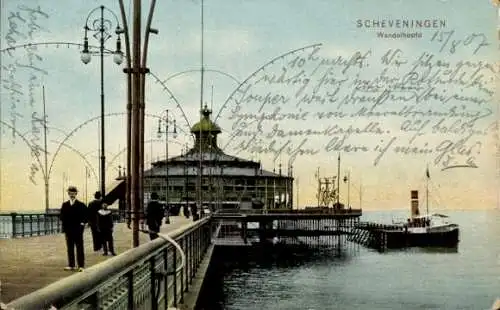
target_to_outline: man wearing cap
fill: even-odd
[[[74,270],[83,271],[85,262],[84,255],[83,235],[84,227],[87,222],[87,208],[84,203],[76,199],[77,192],[77,188],[73,186],[69,186],[67,192],[68,192],[69,200],[63,203],[60,211],[60,217],[62,224],[62,229],[65,234],[66,240],[68,260],[68,266],[63,269],[67,270]],[[76,248],[76,252],[78,268],[75,267],[75,246]]]

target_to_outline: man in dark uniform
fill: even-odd
[[[90,202],[88,206],[88,216],[89,216],[88,220],[92,235],[93,241],[93,245],[94,251],[99,251],[102,247],[102,239],[101,234],[99,231],[97,222],[98,220],[98,212],[102,207],[102,202],[100,190],[94,193],[94,197],[95,199]]]
[[[150,233],[150,239],[153,240],[158,237],[157,233],[160,231],[160,227],[162,223],[162,220],[164,213],[162,205],[158,202],[159,195],[155,192],[151,192],[151,199],[147,205],[146,214],[146,223],[149,229],[153,233]]]
[[[76,187],[70,186],[67,191],[70,199],[62,204],[60,212],[60,217],[62,224],[62,229],[65,234],[66,239],[68,262],[68,266],[63,269],[67,270],[74,270],[83,271],[85,262],[84,257],[84,252],[83,235],[84,227],[87,222],[87,208],[84,203],[76,199],[77,191]],[[78,268],[75,268],[75,246],[76,250]]]
[[[193,204],[191,208],[192,218],[193,216],[193,221],[197,221],[199,218],[198,210],[198,206],[197,204]]]

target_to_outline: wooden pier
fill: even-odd
[[[225,246],[246,246],[256,244],[272,244],[305,245],[311,247],[339,247],[347,240],[346,236],[350,235],[363,212],[359,209],[314,208],[301,210],[283,209],[261,210],[225,210],[213,214],[212,218],[219,223],[219,229],[214,240],[214,245]]]
[[[400,225],[383,224],[371,222],[360,222],[353,226],[352,232],[349,237],[349,241],[351,241],[360,244],[369,248],[377,249],[378,251],[383,252],[388,249],[402,248],[407,247],[407,231],[404,226]]]

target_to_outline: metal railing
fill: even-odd
[[[212,237],[216,227],[210,218],[206,218],[195,223],[187,229],[181,228],[168,234],[182,249],[185,255],[185,264],[180,268],[181,256],[175,246],[163,239],[159,238],[129,250],[104,262],[89,268],[84,271],[58,281],[32,293],[15,300],[6,305],[6,309],[26,310],[65,309],[118,309],[149,309],[153,310],[166,309],[171,306],[176,307],[183,302],[185,293],[189,290],[190,286],[204,255],[211,243]]]
[[[325,208],[318,208],[296,209],[283,208],[273,209],[246,209],[234,208],[232,209],[223,209],[219,210],[214,214],[278,214],[317,214],[340,215],[362,215],[362,209],[351,209],[347,208],[343,209]]]
[[[47,214],[43,213],[33,214],[11,213],[9,214],[0,214],[0,238],[12,238],[23,237],[38,236],[52,234],[56,234],[61,232],[61,223],[59,218],[59,214]]]
[[[59,213],[14,213],[0,214],[0,238],[14,238],[39,236],[62,233],[62,228]],[[112,210],[112,214],[114,222],[122,222],[126,217],[117,210]]]

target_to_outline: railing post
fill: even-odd
[[[16,236],[16,217],[17,213],[13,212],[12,214],[11,212],[12,226],[12,237],[15,238]]]
[[[176,274],[177,266],[177,253],[176,249],[174,249],[173,254],[173,272],[174,276],[173,287],[174,307],[177,307],[178,303],[177,292],[177,272]],[[182,285],[182,280],[181,283]],[[182,273],[182,270],[181,271]]]
[[[29,215],[30,231],[29,236],[33,236],[33,215],[31,214]]]
[[[22,237],[25,237],[25,229],[24,214],[21,214],[21,219],[22,233]]]
[[[47,219],[50,223],[50,234],[55,234],[56,232],[56,230],[54,228],[54,217],[50,215],[46,215],[49,217]]]
[[[158,310],[158,303],[156,291],[156,286],[155,257],[153,257],[155,256],[151,257],[149,261],[150,265],[150,285],[151,305],[151,309],[154,310]]]
[[[191,234],[187,235],[183,238],[183,248],[186,254],[186,263],[184,276],[183,280],[185,281],[185,290],[182,291],[188,292],[189,290],[189,284],[190,270],[192,257],[190,249],[190,240]]]
[[[196,266],[196,271],[199,267],[200,262],[201,264],[201,234],[202,236],[203,227],[199,227],[196,231],[196,259],[197,257]]]
[[[164,308],[165,310],[168,309],[168,304],[169,300],[168,295],[168,251],[169,247],[168,246],[164,249],[163,253],[164,269]],[[175,252],[175,247],[174,250]]]
[[[127,273],[128,282],[128,310],[135,310],[134,303],[134,281],[133,270],[132,270]]]
[[[191,284],[192,284],[192,280],[194,275],[194,270],[196,258],[196,254],[194,250],[195,250],[194,246],[195,242],[195,238],[194,232],[191,232],[189,235],[189,250],[191,253],[190,265],[188,283]]]
[[[241,222],[242,228],[242,237],[244,241],[245,244],[247,244],[247,223],[246,219]]]
[[[186,255],[186,260],[184,266],[182,266],[181,271],[181,279],[180,284],[181,282],[180,298],[180,302],[183,303],[184,299],[183,300],[184,294],[184,284],[185,286],[184,280],[186,272],[184,271],[187,269],[188,263],[188,254],[186,250],[185,241],[185,237],[182,237],[182,238],[180,241],[181,248],[185,251]]]
[[[194,261],[194,265],[192,278],[192,282],[195,275],[198,268],[199,258],[199,243],[198,245],[199,237],[199,233],[200,227],[198,227],[194,233],[194,256],[195,260]]]

